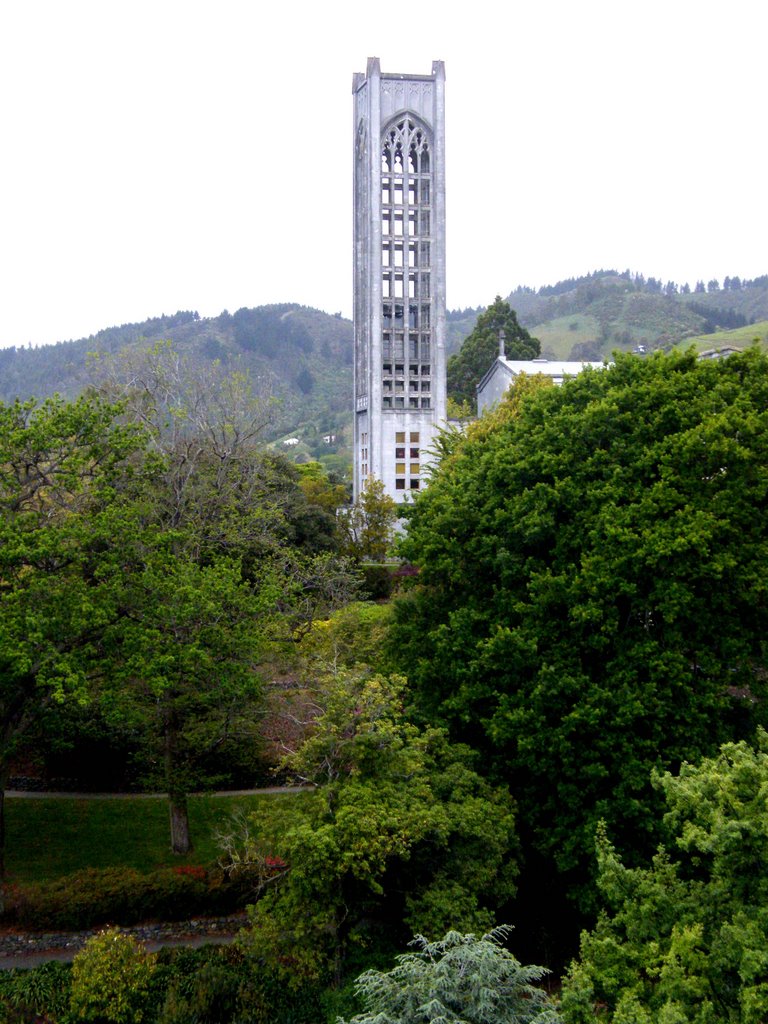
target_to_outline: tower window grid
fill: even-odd
[[[404,117],[385,131],[381,153],[382,251],[382,409],[430,409],[431,397],[430,223],[432,183],[430,164],[430,142],[428,132],[411,117]],[[405,432],[396,432],[395,485],[397,490],[416,490],[420,488],[420,453],[418,432],[411,432],[409,458],[406,462]]]

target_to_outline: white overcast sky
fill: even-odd
[[[108,326],[189,308],[207,316],[265,303],[294,302],[351,314],[352,74],[378,55],[384,72],[429,73],[433,58],[447,62],[448,307],[485,304],[521,284],[538,286],[603,267],[627,268],[679,283],[729,275],[752,277],[766,273],[766,25],[761,3],[753,2],[548,0],[394,3],[227,0],[3,0],[0,20],[0,346],[45,343],[88,335]]]

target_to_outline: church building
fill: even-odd
[[[387,494],[401,503],[424,486],[430,446],[446,415],[445,318],[445,193],[444,64],[436,60],[429,75],[384,74],[376,57],[368,59],[366,71],[353,77],[354,119],[354,496],[357,500],[369,476],[382,480]]]

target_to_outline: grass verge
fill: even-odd
[[[215,833],[227,825],[233,814],[254,810],[266,801],[306,801],[312,794],[287,793],[240,796],[194,796],[189,799],[190,827],[194,850],[190,856],[181,858],[170,853],[168,809],[165,799],[131,798],[45,798],[39,799],[7,798],[5,803],[6,825],[6,861],[9,880],[20,883],[41,882],[56,879],[84,868],[128,867],[145,872],[164,866],[184,864],[210,865],[218,855]]]

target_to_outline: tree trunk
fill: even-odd
[[[5,786],[4,782],[0,782],[0,886],[4,885],[5,877]]]
[[[193,847],[190,839],[187,797],[185,793],[172,793],[168,793],[170,823],[171,845],[173,854],[185,855],[191,852]]]
[[[174,854],[185,855],[193,851],[190,836],[186,787],[178,776],[176,761],[177,743],[177,732],[175,720],[170,715],[165,724],[165,777],[169,803],[171,849]]]
[[[8,772],[6,771],[0,773],[0,914],[5,913],[6,903],[5,885],[6,875],[5,850],[6,833],[5,826],[5,796],[8,780]]]

